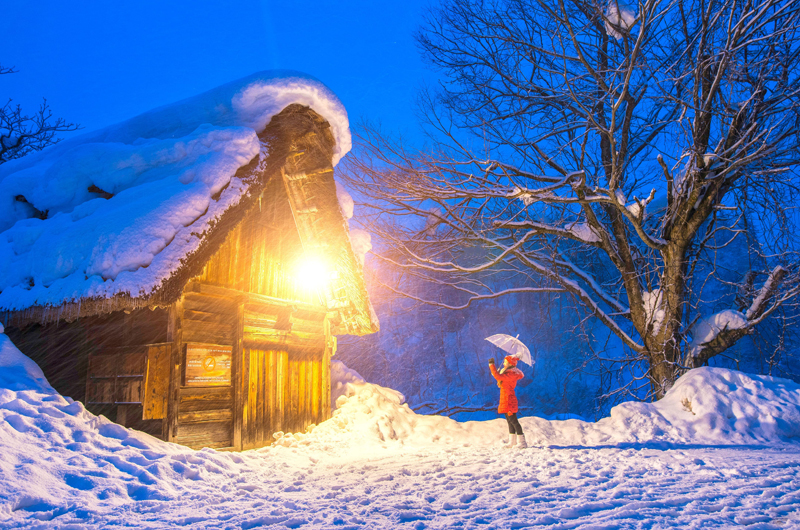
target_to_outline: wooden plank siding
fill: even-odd
[[[204,416],[184,410],[186,387],[179,388],[180,401],[176,405],[177,436],[174,441],[192,446],[229,447],[239,450],[260,447],[271,443],[275,432],[299,432],[327,418],[329,413],[329,358],[325,357],[330,329],[326,325],[326,311],[316,294],[303,289],[291,273],[302,248],[283,187],[279,186],[270,193],[279,195],[246,216],[242,222],[229,232],[223,244],[207,263],[201,273],[187,284],[182,298],[181,343],[198,342],[232,346],[231,394],[230,409],[216,407],[207,409]],[[196,397],[209,389],[191,388]],[[202,424],[209,427],[208,435],[204,438]]]
[[[167,413],[167,399],[169,391],[169,378],[170,370],[169,366],[172,349],[172,343],[148,345],[147,364],[144,383],[143,408],[142,420],[163,420]]]
[[[302,255],[302,245],[283,184],[277,181],[268,185],[259,202],[259,207],[248,213],[240,224],[231,230],[217,252],[210,259],[195,280],[203,284],[214,285],[244,292],[264,295],[281,299],[319,304],[318,294],[304,288],[302,278],[297,278],[294,273],[298,261]]]
[[[181,387],[179,395],[179,401],[177,409],[177,432],[174,442],[194,448],[226,448],[233,447],[233,392],[231,386],[223,387]]]
[[[311,424],[316,424],[328,418],[328,412],[321,398],[325,387],[329,387],[329,367],[323,365],[324,359],[322,352],[317,356],[294,357],[287,351],[265,350],[245,347],[243,354],[247,379],[247,399],[244,405],[242,433],[242,449],[249,449],[263,446],[272,442],[274,432],[305,432]]]
[[[300,432],[328,417],[329,391],[329,359],[326,355],[326,344],[330,342],[324,308],[293,307],[276,299],[272,304],[263,298],[253,303],[248,301],[248,294],[229,289],[208,289],[201,283],[183,294],[181,318],[175,318],[176,325],[180,324],[180,343],[174,347],[185,348],[186,343],[195,342],[233,346],[231,387],[190,387],[178,385],[177,402],[173,404],[175,433],[172,441],[197,448],[204,447],[243,449],[259,447],[272,443],[274,432]],[[185,358],[181,351],[181,367],[185,370]],[[209,430],[204,438],[204,425]],[[277,325],[288,329],[275,330]]]

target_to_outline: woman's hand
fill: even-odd
[[[491,365],[495,364],[495,360],[494,358],[490,358],[488,361],[489,364]]]

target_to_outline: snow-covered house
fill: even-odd
[[[330,356],[336,352],[336,334],[366,334],[378,330],[364,284],[361,263],[350,242],[347,217],[339,203],[332,168],[351,146],[346,111],[322,84],[294,73],[258,74],[96,132],[70,139],[39,153],[0,166],[0,318],[14,342],[36,360],[56,389],[125,424],[188,446],[243,449],[267,445],[276,431],[296,432],[329,417]]]

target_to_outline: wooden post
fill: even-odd
[[[320,369],[321,389],[321,410],[320,412],[322,421],[329,419],[331,415],[331,406],[330,369],[331,357],[336,354],[337,342],[337,338],[331,334],[331,326],[329,318],[326,315],[324,324],[325,342],[325,349]]]
[[[182,329],[183,305],[181,299],[174,303],[169,309],[168,336],[168,341],[172,343],[169,390],[167,408],[166,428],[167,434],[166,439],[170,442],[175,442],[178,434],[178,412],[180,396],[183,342],[182,339]]]
[[[127,423],[128,409],[128,405],[117,405],[116,423],[124,427],[125,427]]]
[[[244,318],[245,320],[244,302],[239,302],[237,309],[237,313],[234,325],[232,357],[232,379],[234,403],[233,418],[233,445],[236,450],[243,450],[243,444],[242,434],[244,419],[244,409],[245,403],[248,397],[249,381],[249,373],[247,379],[243,376],[249,370],[244,370]]]

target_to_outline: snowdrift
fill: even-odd
[[[693,370],[681,377],[663,399],[656,403],[624,403],[612,409],[609,417],[593,423],[577,420],[551,421],[535,417],[520,418],[529,444],[543,446],[594,446],[627,444],[730,445],[800,442],[800,385],[786,379],[752,375],[725,369],[704,367]],[[308,443],[343,437],[359,444],[395,442],[402,445],[421,446],[434,444],[497,445],[506,435],[506,420],[458,422],[446,417],[417,415],[407,405],[399,392],[368,383],[341,363],[334,360],[332,370],[333,398],[337,408],[332,419],[319,426],[310,434],[283,437],[278,443],[291,445],[300,439]]]
[[[322,459],[344,463],[369,459],[408,449],[463,447],[500,447],[506,431],[505,420],[460,423],[446,417],[417,415],[408,408],[401,393],[366,382],[354,371],[335,361],[332,366],[332,398],[337,406],[332,418],[305,433],[279,434],[271,447],[240,453],[223,453],[208,449],[197,451],[164,442],[140,432],[129,430],[88,412],[83,405],[53,391],[37,366],[12,344],[0,327],[0,455],[0,529],[6,521],[35,518],[48,521],[62,513],[89,510],[103,511],[135,501],[147,502],[183,498],[197,488],[198,481],[219,486],[221,495],[236,495],[239,487],[250,493],[254,485],[275,476],[292,475]],[[800,437],[800,385],[782,379],[749,375],[722,369],[702,368],[683,376],[662,401],[654,404],[628,403],[612,409],[611,416],[593,424],[577,420],[553,421],[530,417],[521,419],[532,447],[538,446],[592,446],[632,444],[718,445],[796,443]]]

